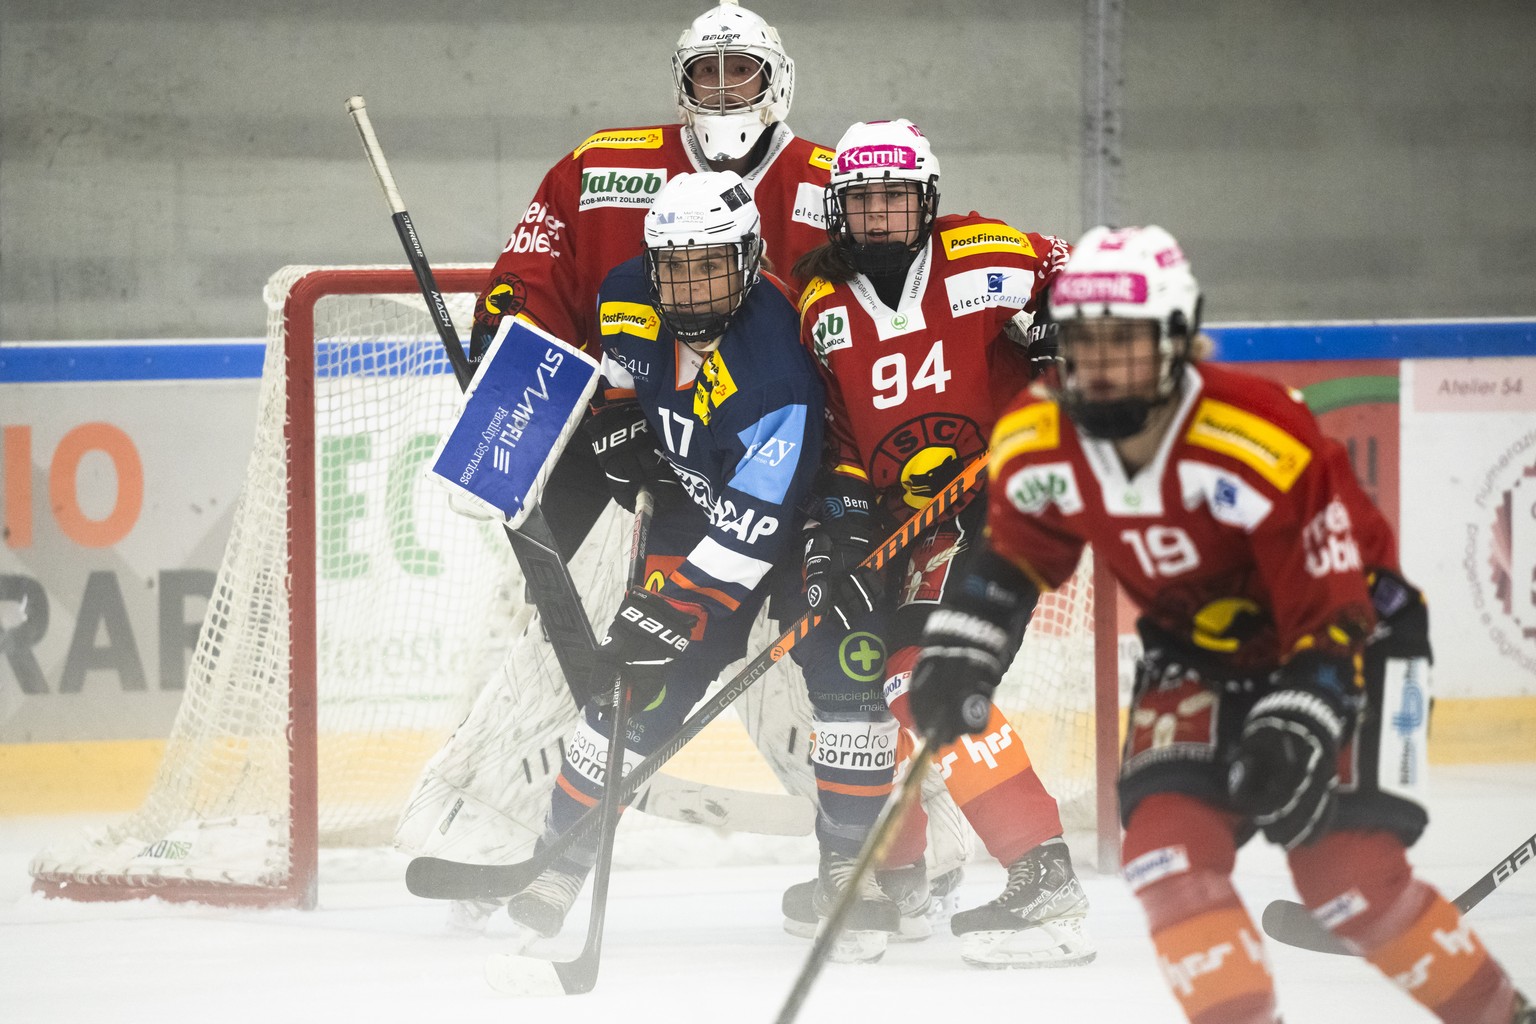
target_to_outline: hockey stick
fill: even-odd
[[[558,839],[526,861],[510,864],[475,864],[430,857],[415,857],[406,868],[406,884],[412,894],[433,899],[500,899],[522,890],[572,844],[589,833],[597,824],[597,816],[591,810]],[[711,698],[697,708],[673,736],[634,767],[624,778],[620,800],[628,800],[639,786],[782,658],[820,622],[820,616],[808,612],[792,624],[768,649],[758,654]],[[984,471],[988,460],[984,454],[971,462],[953,480],[864,560],[862,566],[878,570],[888,564],[921,532],[938,520],[975,484]]]
[[[584,690],[591,671],[595,638],[578,593],[541,509],[535,504],[518,529],[505,529],[568,689],[579,708],[590,698]],[[635,805],[651,814],[685,822],[702,823],[767,834],[806,834],[810,831],[805,800],[787,794],[759,793],[693,784],[663,776],[658,778],[646,802]],[[384,192],[398,234],[461,390],[469,384],[474,374],[437,285],[416,231],[401,198],[369,118],[363,97],[353,96],[345,104],[360,134],[366,155]]]
[[[884,808],[862,847],[847,885],[818,931],[810,951],[775,1020],[775,1024],[791,1024],[840,936],[848,914],[856,900],[864,878],[870,873],[913,801],[918,797],[936,745],[928,735],[924,735],[911,756],[907,776]]]
[[[613,679],[613,707],[602,798],[597,807],[599,840],[594,868],[590,916],[586,940],[579,955],[571,961],[553,961],[507,953],[490,954],[485,963],[486,979],[494,990],[515,995],[585,994],[595,987],[599,966],[614,842],[622,806],[618,797],[622,780],[630,696],[620,672]],[[638,587],[645,585],[645,552],[654,504],[650,490],[642,486],[636,496],[636,512],[631,544],[628,585]]]
[[[566,682],[578,706],[585,704],[589,695],[581,691],[591,673],[595,640],[582,603],[541,510],[536,505],[518,529],[505,529]],[[468,388],[473,372],[416,232],[393,179],[361,96],[352,96],[345,105],[361,136],[365,153],[385,195],[398,234],[461,390]]]
[[[1266,934],[1277,941],[1311,951],[1342,955],[1360,955],[1315,918],[1301,903],[1277,899],[1268,905],[1262,915],[1262,927]],[[1536,835],[1532,835],[1456,898],[1453,903],[1461,913],[1467,913],[1522,867],[1536,858]]]

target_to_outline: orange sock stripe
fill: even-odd
[[[889,783],[883,785],[863,786],[839,783],[818,779],[816,782],[818,790],[822,791],[862,797],[881,797],[888,796],[893,789],[893,785]]]
[[[1455,995],[1490,958],[1475,934],[1453,905],[1438,895],[1421,916],[1403,933],[1374,952],[1369,958],[1383,973],[1423,1005],[1433,1011]]]
[[[1256,930],[1248,913],[1240,906],[1219,907],[1155,932],[1153,938],[1168,985],[1192,1021],[1216,1008],[1239,1001],[1250,1003],[1266,1000],[1273,1005],[1273,983]]]
[[[569,796],[585,807],[594,807],[599,801],[595,798],[591,797],[577,789],[562,775],[557,775],[557,785]]]

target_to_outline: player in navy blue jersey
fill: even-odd
[[[633,710],[624,739],[629,766],[671,738],[722,668],[742,656],[756,613],[776,589],[787,603],[798,600],[801,533],[809,491],[821,461],[825,395],[817,370],[800,344],[798,313],[782,284],[763,270],[758,211],[740,176],[728,171],[677,175],[662,188],[645,219],[646,252],[613,268],[598,291],[597,323],[603,347],[603,384],[586,427],[615,499],[630,509],[641,486],[657,498],[646,558],[646,586],[628,590],[603,644],[630,689]],[[812,689],[816,739],[811,755],[817,779],[824,907],[829,911],[892,784],[898,727],[886,709],[877,682],[846,677]],[[543,837],[548,841],[570,826],[601,797],[610,721],[603,706],[589,705],[566,747]],[[596,844],[574,849],[508,904],[526,940],[555,934],[584,882]],[[844,959],[874,959],[898,924],[897,908],[875,885],[858,900],[837,955]]]

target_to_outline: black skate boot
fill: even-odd
[[[901,942],[922,941],[933,933],[934,926],[947,920],[954,910],[954,892],[963,878],[963,871],[959,866],[929,880],[924,860],[907,867],[877,870],[876,877],[882,890],[896,903],[901,916],[899,929],[892,939]],[[784,930],[789,934],[808,939],[814,938],[818,921],[812,902],[816,883],[815,879],[791,885],[783,894]]]
[[[842,933],[830,954],[831,961],[843,963],[874,963],[882,957],[891,936],[899,929],[900,915],[895,903],[882,890],[872,873],[862,881],[855,900],[845,919]],[[818,917],[818,929],[823,926],[852,879],[856,859],[823,850],[812,898],[812,907]]]
[[[550,938],[558,933],[566,916],[583,888],[587,871],[562,863],[561,867],[551,867],[508,901],[507,912],[518,929],[521,945],[512,951],[520,952],[539,938]]]
[[[992,968],[1021,967],[1055,967],[1085,964],[1093,960],[1097,952],[1084,926],[1089,902],[1072,868],[1067,845],[1058,836],[1025,854],[1009,866],[1007,885],[1001,895],[983,906],[956,914],[951,921],[952,932],[962,939],[962,959],[973,965]]]

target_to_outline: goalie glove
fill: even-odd
[[[594,660],[594,696],[604,701],[612,693],[614,676],[620,676],[629,688],[632,708],[643,709],[657,703],[664,693],[668,668],[696,641],[703,637],[708,612],[700,605],[674,600],[640,587],[630,587],[618,609]]]
[[[687,497],[675,472],[656,444],[638,401],[622,400],[598,406],[583,423],[614,500],[633,513],[638,492],[643,487],[650,488],[658,508],[685,502]]]
[[[1353,727],[1357,705],[1353,664],[1345,657],[1309,651],[1299,654],[1279,672],[1281,687],[1260,698],[1248,713],[1229,767],[1228,789],[1235,808],[1252,819],[1270,840],[1289,850],[1325,833],[1335,808],[1338,750]]]
[[[919,732],[941,745],[951,743],[963,735],[984,729],[991,715],[991,698],[1010,662],[1039,594],[1022,574],[990,552],[982,557],[975,572],[963,583],[958,597],[929,614],[921,639],[922,646],[909,685],[911,713]]]

